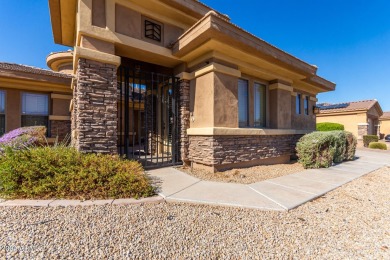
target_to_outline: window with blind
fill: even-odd
[[[238,100],[239,120],[239,127],[248,127],[249,125],[249,119],[248,112],[249,114],[249,109],[248,104],[249,106],[248,97],[249,99],[248,86],[248,82],[247,80],[239,79],[238,84]]]
[[[0,90],[0,136],[4,134],[5,132],[5,91]]]
[[[307,95],[304,100],[304,111],[305,115],[309,115],[309,98]]]
[[[296,114],[301,114],[301,94],[298,93],[296,97]]]
[[[254,86],[254,127],[265,127],[266,125],[266,86],[261,84],[255,83]]]
[[[28,93],[22,93],[22,127],[29,126],[44,126],[48,127],[49,103],[49,99],[48,95],[44,94]]]

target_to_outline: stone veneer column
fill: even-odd
[[[368,126],[370,126],[366,123],[359,123],[358,126],[358,139],[361,140],[363,139],[363,136],[368,134]]]
[[[187,130],[190,126],[190,80],[180,80],[179,87],[180,101],[179,99],[180,130],[180,142],[179,146],[181,159],[185,165],[187,161],[188,163],[189,143],[189,138],[187,134]]]
[[[117,154],[117,68],[115,65],[107,64],[82,58],[78,59],[77,78],[77,82],[74,91],[72,118],[75,123],[72,124],[72,143],[79,151],[86,152],[106,153]]]

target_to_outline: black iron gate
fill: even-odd
[[[129,159],[138,160],[147,168],[167,166],[178,164],[180,160],[179,139],[180,139],[179,126],[179,101],[178,78],[168,75],[158,73],[142,71],[136,66],[132,67],[121,66],[118,71],[118,148],[119,154]]]

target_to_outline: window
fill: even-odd
[[[248,81],[241,79],[239,79],[238,84],[238,100],[239,120],[239,127],[248,127],[249,125],[249,120],[248,111],[249,113],[248,104],[248,96],[249,98],[248,91]]]
[[[296,97],[296,114],[301,114],[301,94],[298,93]]]
[[[44,94],[26,93],[22,93],[22,127],[27,126],[36,126],[40,125],[48,127],[49,101],[48,95]]]
[[[156,23],[152,22],[148,20],[145,20],[145,37],[156,41],[161,42],[161,40],[162,26]]]
[[[254,127],[265,127],[266,123],[265,121],[266,109],[266,88],[265,86],[261,84],[255,83],[254,86]]]
[[[305,115],[309,115],[309,98],[307,95],[304,100],[304,111]]]
[[[5,91],[0,90],[0,136],[4,134],[5,132]]]

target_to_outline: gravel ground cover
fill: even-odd
[[[202,180],[222,182],[248,184],[275,178],[286,175],[287,175],[305,170],[300,163],[292,162],[287,164],[265,165],[256,166],[247,168],[235,169],[228,170],[226,171],[213,173],[209,171],[202,169],[193,169],[192,171],[190,167],[177,167],[177,169]]]
[[[191,204],[172,204],[168,203],[122,206],[100,206],[55,208],[3,207],[0,212],[0,259],[83,259],[277,259],[390,259],[390,195],[389,191],[390,177],[390,168],[383,168],[375,172],[358,179],[298,208],[288,212],[275,212]]]

